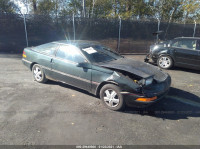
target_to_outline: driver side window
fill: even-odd
[[[177,40],[172,43],[172,47],[174,47],[186,49],[196,50],[196,41],[194,40],[182,39],[184,40]]]
[[[175,40],[177,41],[172,41],[174,42],[170,45],[173,47],[179,47],[179,41]]]
[[[70,61],[77,63],[86,62],[85,58],[83,57],[79,51],[79,49],[73,46],[67,45],[61,45],[58,50],[56,54],[56,57],[64,59]]]

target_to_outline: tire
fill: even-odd
[[[165,56],[160,56],[157,61],[157,65],[161,68],[164,69],[168,69],[172,68],[173,64],[173,61],[171,57],[169,56],[167,56],[163,55]]]
[[[124,109],[125,107],[125,102],[123,98],[123,97],[120,92],[120,88],[118,86],[111,84],[107,84],[103,86],[100,91],[100,97],[104,105],[105,106],[109,109],[115,111],[119,111]]]
[[[48,81],[47,80],[44,72],[41,66],[37,64],[36,64],[32,67],[32,71],[34,80],[40,83],[44,83]]]

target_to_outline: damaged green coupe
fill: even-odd
[[[171,83],[171,79],[169,75],[161,70],[157,67],[151,65],[126,58],[114,52],[108,48],[97,43],[78,41],[71,42],[67,41],[59,41],[45,44],[35,47],[25,48],[23,52],[23,62],[33,73],[34,80],[40,83],[45,83],[48,79],[62,82],[85,90],[100,97],[106,107],[112,110],[122,110],[127,105],[142,107],[147,106],[159,100],[168,92]]]

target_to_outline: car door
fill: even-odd
[[[45,75],[48,75],[46,76],[51,78],[52,76],[51,65],[51,61],[52,59],[55,55],[55,53],[59,45],[55,43],[49,43],[45,44],[38,46],[32,49],[35,51],[37,51],[37,63],[41,65],[45,73]]]
[[[197,40],[191,39],[178,39],[180,40],[176,40],[173,44],[172,42],[171,49],[172,47],[174,51],[174,55],[175,59],[177,65],[181,65],[186,67],[190,67],[193,66],[191,67],[198,65],[198,51],[196,50],[196,46]]]
[[[87,60],[77,47],[69,45],[60,45],[59,49],[57,50],[55,58],[52,59],[52,71],[54,79],[58,80],[77,87],[86,90],[90,91],[91,87],[91,69],[89,68],[81,67],[77,65],[80,63],[84,63],[88,62]]]

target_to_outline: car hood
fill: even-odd
[[[104,63],[101,63],[97,64],[101,66],[102,67],[118,70],[122,70],[133,74],[143,78],[147,78],[151,76],[153,76],[154,80],[156,80],[158,82],[162,82],[166,80],[168,76],[168,74],[161,71],[161,69],[155,66],[142,62],[126,58],[122,58],[117,60]]]
[[[163,41],[155,44],[153,45],[150,46],[161,46],[168,47],[168,44],[170,44],[170,40],[166,40],[168,41]]]

